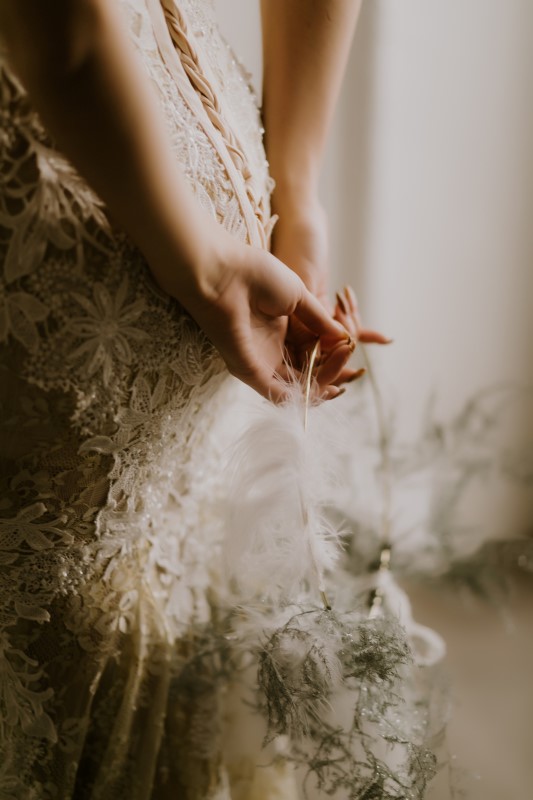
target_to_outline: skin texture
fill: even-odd
[[[322,158],[339,92],[360,7],[361,0],[261,0],[264,75],[263,88],[263,115],[266,131],[266,143],[271,171],[278,185],[274,198],[280,193],[287,194],[294,188],[300,195],[316,188],[320,173]]]
[[[267,155],[276,186],[272,199],[273,211],[280,216],[273,233],[272,252],[296,272],[321,303],[351,330],[355,331],[350,308],[332,307],[328,294],[329,257],[327,216],[319,199],[318,184],[326,143],[361,5],[360,0],[261,0],[264,74],[263,85],[263,117]],[[362,327],[358,319],[358,337],[362,342],[389,343],[389,339],[377,332]],[[335,383],[353,380],[359,373],[345,366],[336,377]],[[303,350],[310,346],[296,319],[291,327]]]
[[[53,4],[35,0],[2,0],[0,7],[0,34],[8,46],[10,61],[55,141],[105,202],[109,212],[139,246],[160,286],[181,302],[201,326],[222,355],[231,373],[274,401],[284,400],[284,355],[299,369],[302,362],[303,342],[320,341],[324,359],[317,378],[316,393],[328,399],[339,394],[337,383],[354,345],[342,324],[336,321],[296,272],[274,255],[236,241],[198,206],[173,156],[156,100],[127,35],[119,9],[105,0],[54,0]]]

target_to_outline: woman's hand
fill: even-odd
[[[294,199],[287,203],[283,198],[273,205],[279,213],[279,219],[274,228],[272,242],[272,251],[274,255],[294,270],[324,307],[346,328],[354,340],[369,343],[389,344],[391,340],[379,332],[364,328],[361,321],[355,294],[349,286],[336,295],[336,304],[334,309],[329,299],[329,255],[327,214],[317,199],[309,200],[303,192],[298,204]],[[333,367],[332,374],[327,376],[337,386],[356,379],[362,375],[362,371],[336,362],[335,358],[328,360],[329,352],[322,347],[322,359],[324,372]],[[308,351],[311,343],[308,332],[302,327],[298,319],[291,319],[288,338],[294,351],[303,355]]]
[[[393,340],[385,336],[381,333],[375,330],[363,327],[359,311],[357,298],[353,289],[349,286],[345,286],[342,292],[336,292],[336,304],[334,316],[346,329],[355,340],[365,343],[390,344]]]
[[[152,270],[162,288],[180,301],[203,330],[222,356],[232,374],[271,400],[278,402],[286,397],[287,359],[295,366],[297,374],[300,365],[287,337],[289,318],[298,325],[309,344],[320,338],[321,348],[332,355],[318,372],[316,390],[322,398],[331,399],[340,393],[335,383],[355,345],[340,322],[335,321],[294,272],[269,252],[241,243],[232,237],[219,225],[213,223],[206,238],[209,243],[202,256],[189,268],[170,269],[168,263],[162,269],[151,263]]]
[[[359,312],[357,299],[354,290],[349,286],[345,286],[342,291],[336,294],[336,303],[334,317],[347,329],[354,340],[364,343],[390,344],[393,340],[374,330],[363,328]],[[356,371],[354,375],[345,365],[340,371],[333,383],[338,386],[345,382],[352,381],[364,374],[365,368]]]
[[[272,253],[298,275],[309,290],[331,317],[334,310],[328,298],[329,266],[328,223],[327,216],[317,197],[310,202],[309,197],[315,197],[314,193],[304,192],[293,200],[281,199],[279,190],[274,196],[274,209],[279,211],[279,218],[274,228],[271,247]],[[328,350],[326,345],[322,341],[320,363],[317,375],[319,383],[330,382],[339,385],[339,376],[355,376],[358,372],[346,367],[346,362],[352,352],[338,349]],[[292,362],[298,370],[305,367],[307,355],[314,343],[309,331],[298,318],[294,316],[290,318],[287,340]],[[279,198],[279,206],[275,204]]]

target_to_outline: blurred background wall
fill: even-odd
[[[356,285],[367,321],[388,331],[395,339],[394,355],[387,354],[387,372],[398,393],[405,387],[409,403],[401,403],[407,424],[418,417],[417,399],[436,387],[443,410],[454,408],[461,396],[496,380],[533,381],[533,119],[533,3],[529,0],[367,0],[363,6],[324,171],[323,196],[330,212],[333,264],[337,283],[348,280]],[[257,0],[216,0],[222,27],[260,92],[261,58],[259,13]]]
[[[391,348],[373,355],[384,394],[395,410],[400,436],[414,436],[429,395],[434,393],[437,412],[443,418],[455,414],[475,393],[492,384],[533,384],[533,1],[521,0],[366,0],[363,6],[324,170],[322,195],[330,213],[334,286],[349,282],[357,289],[365,320],[396,339]],[[468,606],[448,590],[412,589],[418,619],[438,629],[447,638],[457,708],[450,739],[462,762],[480,772],[482,778],[469,791],[467,800],[529,800],[533,795],[533,595],[527,585],[514,587],[512,625],[505,625],[497,611],[472,601]],[[533,495],[510,485],[492,486],[475,498],[474,514],[502,538],[532,531]],[[251,73],[259,93],[261,77],[261,57],[258,3],[253,0],[217,0],[222,29]],[[533,402],[526,392],[507,415],[505,435],[510,445],[533,445]]]

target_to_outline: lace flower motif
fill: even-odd
[[[83,358],[85,370],[90,378],[102,369],[104,385],[109,385],[113,372],[114,363],[131,364],[133,357],[129,339],[139,342],[148,338],[148,333],[132,325],[145,310],[145,302],[140,299],[126,305],[128,282],[124,277],[114,297],[112,297],[107,287],[101,283],[96,283],[93,292],[94,302],[81,294],[73,293],[73,297],[87,314],[74,319],[68,325],[68,331],[84,341],[69,355],[72,360]]]
[[[12,563],[18,557],[18,550],[24,543],[30,550],[39,551],[53,547],[58,540],[64,543],[71,543],[73,537],[70,533],[64,530],[63,525],[65,521],[64,517],[59,517],[51,521],[42,521],[41,519],[46,512],[46,506],[41,502],[37,502],[19,511],[15,518],[2,520],[2,528],[0,534],[0,564]]]
[[[17,291],[8,294],[0,282],[0,342],[4,342],[11,335],[29,350],[36,350],[38,343],[38,335],[36,323],[44,320],[48,314],[48,308],[35,297],[25,292]]]

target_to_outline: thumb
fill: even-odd
[[[350,335],[344,326],[333,318],[315,296],[302,284],[300,297],[293,312],[294,316],[308,328],[310,332],[320,338],[326,347],[337,343],[342,340],[351,341]]]

